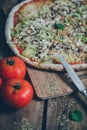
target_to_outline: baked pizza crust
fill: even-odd
[[[33,61],[29,60],[30,59],[21,55],[20,54],[17,49],[13,42],[11,40],[11,29],[13,26],[14,13],[23,5],[28,2],[33,1],[31,0],[27,0],[25,1],[20,3],[14,7],[12,9],[9,14],[6,22],[5,31],[6,42],[14,53],[16,55],[21,58],[29,65],[39,69],[51,70],[58,71],[64,71],[64,68],[62,64],[54,64],[48,63],[46,64],[47,63],[43,64],[45,63],[40,63],[40,64],[36,62],[31,62]],[[82,70],[87,68],[87,64],[85,63],[83,64],[77,64],[71,65],[72,68],[76,70]]]

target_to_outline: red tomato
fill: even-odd
[[[27,80],[19,79],[12,79],[5,81],[2,86],[2,95],[1,95],[4,102],[9,106],[13,108],[20,108],[24,107],[30,103],[33,97],[33,89],[31,85]]]
[[[1,87],[3,82],[1,77],[0,79],[0,87]]]
[[[1,59],[0,64],[0,75],[2,79],[11,79],[16,78],[23,79],[25,77],[26,71],[26,66],[24,62],[21,58],[14,56],[12,57],[8,57]]]

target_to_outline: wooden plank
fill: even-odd
[[[27,107],[16,110],[11,110],[13,109],[7,108],[2,102],[2,106],[0,108],[0,130],[41,130],[42,128],[43,112],[43,100],[42,102],[40,101],[32,100],[32,101]],[[29,129],[29,127],[31,128],[33,129]]]
[[[12,52],[8,45],[6,44],[5,37],[5,27],[6,17],[3,10],[1,8],[0,10],[0,59],[3,57],[9,56]]]
[[[70,88],[70,84],[67,84],[69,83],[65,81],[63,73],[62,74],[57,72],[58,73],[54,72],[44,71],[35,69],[28,67],[27,66],[27,70],[30,78],[35,90],[36,94],[39,98],[44,99],[42,100],[47,99],[57,97],[64,95],[66,95],[72,93],[72,89]]]
[[[14,6],[18,4],[19,0],[2,0],[2,2],[0,4],[1,7],[6,15],[7,15]]]
[[[87,70],[82,70],[80,71],[76,71],[77,75],[81,78],[87,78]],[[70,77],[66,72],[65,74],[66,78],[70,78]]]
[[[30,78],[35,90],[37,96],[40,98],[44,100],[44,99],[48,99],[57,97],[70,94],[75,90],[73,89],[76,89],[74,85],[73,85],[71,80],[68,74],[63,72],[59,72],[45,71],[35,69],[28,67],[27,66],[27,70]],[[85,70],[77,72],[77,74],[80,78],[84,84],[86,87],[87,85],[87,81],[86,83],[87,77],[87,71]]]
[[[51,99],[48,101],[47,116],[46,123],[47,121],[46,126],[46,130],[87,130],[87,101],[85,101],[81,98],[83,97],[75,96],[75,93],[74,95],[66,96],[55,99]],[[76,109],[80,110],[82,112],[83,120],[81,122],[77,122],[73,121],[69,118],[69,113],[74,110],[76,110]]]

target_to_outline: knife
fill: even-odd
[[[64,67],[68,73],[73,82],[79,91],[87,98],[87,93],[86,89],[84,85],[80,79],[72,68],[67,62],[61,55],[62,54],[58,54],[56,55],[57,57],[61,62]]]

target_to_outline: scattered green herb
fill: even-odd
[[[57,23],[56,22],[54,26],[56,30],[57,29],[63,30],[65,27],[65,25],[63,24]]]
[[[16,121],[18,122],[14,121],[14,130],[33,130],[31,127],[29,122],[27,118],[24,117],[21,121]]]
[[[79,110],[75,110],[71,112],[70,112],[69,116],[71,120],[78,122],[82,121],[83,117],[81,112]]]

